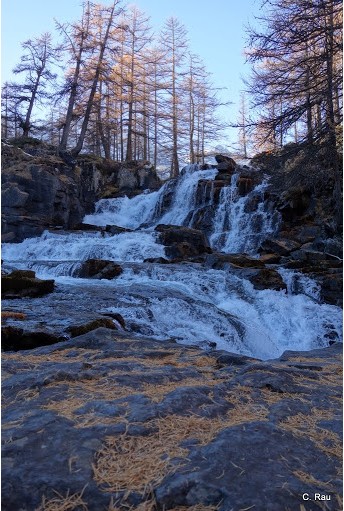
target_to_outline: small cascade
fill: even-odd
[[[112,236],[95,232],[69,233],[52,233],[47,231],[38,238],[29,238],[18,244],[4,244],[2,255],[5,261],[10,261],[13,266],[20,269],[30,268],[38,272],[41,276],[48,277],[54,276],[73,275],[79,263],[89,259],[101,259],[113,261],[142,262],[147,258],[164,257],[164,247],[156,241],[158,233],[145,231],[127,232]]]
[[[225,187],[220,191],[219,205],[216,211],[213,222],[213,231],[210,237],[211,246],[216,250],[228,253],[236,253],[241,252],[251,254],[255,254],[260,245],[264,239],[273,235],[277,232],[279,223],[279,214],[270,207],[268,203],[264,200],[264,193],[268,185],[265,180],[246,195],[240,197],[237,184],[238,184],[239,173],[235,173],[232,177],[230,186]]]
[[[320,287],[314,280],[300,272],[284,268],[279,268],[278,271],[287,286],[288,293],[293,294],[302,294],[307,296],[317,302],[320,302],[320,295],[321,291]]]
[[[196,206],[196,192],[199,181],[206,179],[214,179],[217,171],[213,169],[207,170],[197,170],[198,166],[192,165],[181,176],[179,185],[176,189],[171,208],[159,219],[159,223],[177,225],[184,225],[185,222],[190,212],[194,210]]]

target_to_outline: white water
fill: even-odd
[[[235,252],[254,253],[264,239],[274,234],[278,225],[278,214],[274,211],[269,210],[263,199],[267,185],[266,181],[255,187],[254,191],[242,197],[238,194],[237,181],[240,174],[234,174],[232,177],[231,185],[222,189],[220,195],[219,206],[216,212],[213,223],[213,232],[210,238],[211,246],[216,249],[228,253]],[[251,211],[250,205],[254,200],[256,203],[254,211]]]
[[[96,226],[117,225],[123,227],[135,229],[148,223],[155,225],[159,223],[177,225],[182,225],[189,213],[194,209],[195,199],[195,193],[198,183],[202,179],[213,179],[217,173],[216,169],[206,170],[197,170],[197,166],[193,165],[188,165],[177,181],[167,182],[159,191],[143,194],[130,199],[126,197],[115,199],[101,199],[96,205],[96,210],[94,214],[88,215],[84,218],[84,223],[88,223]],[[173,196],[170,208],[164,213],[161,212],[161,204],[166,194],[173,193]]]
[[[61,293],[55,293],[45,301],[54,300],[56,308],[60,302],[71,304],[67,316],[79,308],[89,311],[90,317],[100,313],[119,312],[125,318],[128,330],[159,339],[173,338],[182,343],[207,347],[212,342],[219,348],[265,359],[277,357],[286,349],[306,350],[328,345],[327,335],[341,337],[341,310],[334,306],[319,303],[319,290],[313,280],[284,268],[279,270],[288,287],[288,291],[255,290],[250,282],[230,272],[208,269],[196,264],[163,265],[142,263],[147,258],[165,256],[164,247],[157,242],[157,235],[153,228],[157,223],[183,224],[196,206],[195,193],[200,179],[213,180],[216,174],[215,170],[197,171],[190,166],[177,181],[168,183],[158,192],[148,193],[134,198],[109,199],[98,202],[95,214],[85,217],[84,222],[96,225],[114,224],[131,228],[151,224],[150,228],[111,236],[106,233],[93,232],[73,233],[44,233],[41,237],[28,239],[18,244],[4,244],[2,255],[5,263],[13,267],[34,269],[41,278],[55,278]],[[214,211],[212,245],[227,252],[244,251],[254,253],[262,239],[276,228],[276,216],[263,201],[264,184],[260,185],[247,196],[239,197],[236,191],[236,176],[230,185],[222,190],[222,204]],[[90,258],[109,259],[120,263],[124,269],[122,275],[111,281],[96,281],[71,277],[81,262]],[[167,194],[173,194],[167,211],[163,206]],[[43,310],[43,321],[50,322]]]

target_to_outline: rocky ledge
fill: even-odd
[[[341,510],[341,415],[340,400],[342,384],[341,344],[335,343],[328,348],[304,352],[286,352],[280,359],[265,362],[221,351],[202,351],[195,347],[135,338],[106,328],[98,329],[73,339],[32,350],[4,354],[2,366],[3,386],[3,408],[2,509],[8,511],[86,510],[187,511],[233,511]]]

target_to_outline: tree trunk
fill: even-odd
[[[100,50],[97,64],[86,108],[85,114],[82,125],[79,137],[76,145],[73,149],[71,154],[75,156],[79,154],[82,149],[93,105],[94,97],[96,92],[101,70],[104,55],[114,15],[115,8],[118,0],[115,0],[111,9],[107,25],[106,32],[100,46]]]

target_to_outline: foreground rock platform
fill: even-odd
[[[195,347],[131,337],[105,328],[100,328],[71,340],[32,350],[2,354],[3,402],[2,509],[8,511],[86,510],[91,511],[187,511],[286,511],[341,510],[341,400],[342,378],[341,344],[336,343],[327,348],[305,352],[285,352],[280,359],[265,362],[222,351],[202,351]]]

